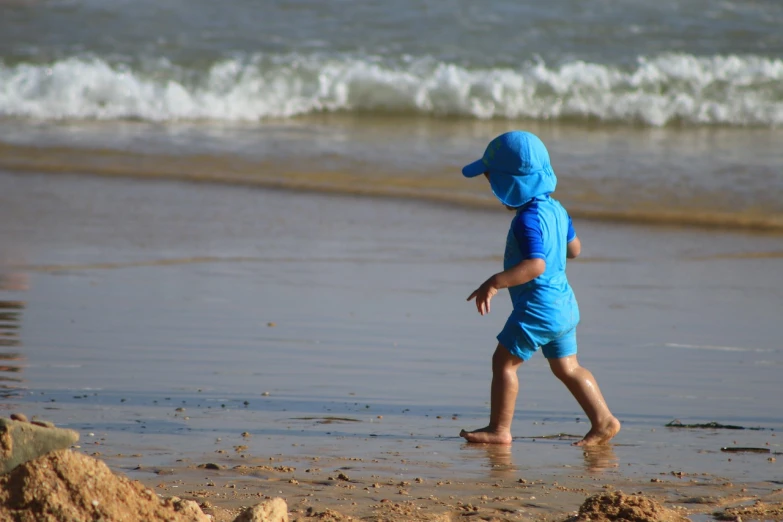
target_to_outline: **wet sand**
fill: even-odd
[[[195,500],[219,521],[231,521],[243,506],[249,506],[268,498],[281,497],[287,501],[292,519],[322,518],[330,512],[362,520],[452,520],[470,517],[480,520],[529,520],[564,521],[575,515],[588,496],[612,492],[643,495],[692,520],[712,520],[712,513],[727,513],[726,508],[755,505],[760,501],[767,507],[763,519],[780,520],[783,503],[783,487],[767,483],[733,483],[721,476],[683,471],[632,477],[617,469],[620,465],[610,447],[583,452],[584,466],[543,473],[537,470],[522,470],[512,464],[510,450],[498,447],[475,447],[463,450],[487,460],[488,470],[481,476],[450,473],[443,469],[433,477],[432,465],[403,453],[397,455],[397,463],[383,459],[314,457],[300,458],[242,456],[230,449],[227,455],[190,463],[184,467],[149,470],[140,480],[165,496],[175,495]]]
[[[2,303],[15,303],[3,324],[6,353],[15,354],[21,371],[11,372],[3,408],[38,416],[82,433],[81,450],[164,493],[190,497],[225,509],[251,504],[263,496],[283,496],[301,516],[327,508],[355,517],[406,520],[410,513],[476,513],[483,518],[560,520],[577,509],[588,494],[604,490],[645,491],[697,519],[728,505],[758,498],[780,502],[779,371],[783,358],[778,332],[783,289],[779,277],[782,236],[576,222],[585,256],[568,269],[581,306],[580,361],[593,371],[623,429],[610,450],[583,452],[569,444],[588,430],[583,414],[538,356],[522,367],[513,446],[506,452],[463,444],[458,429],[484,426],[488,414],[489,362],[495,336],[511,306],[501,297],[489,316],[481,318],[464,298],[498,266],[509,217],[504,211],[466,209],[401,200],[318,195],[282,191],[42,174],[0,174],[0,235],[2,239]],[[675,418],[687,424],[715,422],[749,429],[665,428]],[[721,451],[733,447],[759,448],[770,453]],[[221,469],[197,468],[210,462]]]

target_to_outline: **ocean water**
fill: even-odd
[[[479,6],[464,0],[447,1],[405,0],[391,4],[379,1],[270,1],[262,3],[238,0],[218,5],[207,1],[138,2],[82,0],[4,1],[0,45],[2,91],[0,115],[44,119],[136,119],[163,122],[181,120],[248,121],[333,111],[447,117],[564,120],[637,123],[656,127],[676,123],[773,127],[782,123],[783,37],[778,30],[783,8],[776,0],[756,1],[664,0],[653,4],[636,0],[618,2],[559,0],[540,5],[499,0]]]
[[[104,0],[5,0],[0,8],[0,167],[16,171],[81,172],[109,175],[181,178],[315,190],[447,200],[459,204],[492,205],[483,187],[460,180],[459,167],[480,156],[486,143],[497,134],[516,127],[537,132],[547,144],[561,182],[556,194],[576,216],[623,221],[783,231],[783,148],[783,36],[779,28],[783,7],[777,0],[756,1],[664,0],[658,2],[557,0],[542,5],[502,0],[479,5],[464,1],[404,0],[400,2],[234,1],[217,4],[201,0],[167,2]]]

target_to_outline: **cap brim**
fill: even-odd
[[[463,167],[462,172],[465,177],[470,178],[478,176],[484,173],[487,169],[482,159],[480,159]]]

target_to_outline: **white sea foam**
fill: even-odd
[[[774,352],[770,349],[754,348],[725,346],[709,345],[698,345],[674,343],[665,343],[664,346],[674,348],[720,351],[727,352],[757,352],[761,353]]]
[[[332,57],[290,54],[229,59],[215,63],[205,71],[185,70],[162,60],[134,68],[95,57],[72,57],[49,64],[0,65],[0,115],[50,120],[71,119],[137,119],[153,121],[197,120],[246,121],[332,111],[401,113],[478,118],[590,119],[611,122],[634,122],[660,127],[671,123],[773,126],[783,125],[783,60],[751,56],[725,56],[703,57],[675,54],[639,59],[635,67],[626,69],[602,64],[576,61],[554,67],[542,62],[524,64],[516,68],[477,70],[428,58],[406,58],[393,63],[373,57]]]

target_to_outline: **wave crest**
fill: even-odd
[[[77,119],[137,119],[161,122],[183,120],[251,121],[267,118],[283,118],[319,112],[371,112],[475,118],[570,120],[637,123],[660,127],[674,122],[700,125],[779,126],[783,121],[783,60],[752,56],[698,57],[681,53],[639,58],[633,69],[575,60],[552,68],[542,61],[523,64],[518,68],[472,69],[426,57],[407,57],[393,62],[376,57],[326,57],[318,55],[257,55],[246,58],[233,58],[214,63],[205,70],[187,69],[162,59],[136,65],[114,64],[99,57],[71,57],[46,65],[24,63],[11,66],[0,65],[0,115],[48,120]]]

